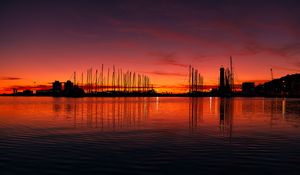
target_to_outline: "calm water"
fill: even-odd
[[[0,97],[0,174],[88,174],[109,174],[113,173],[144,174],[220,174],[239,172],[246,174],[300,174],[300,99],[238,98],[230,99],[208,98],[75,98],[21,97]]]

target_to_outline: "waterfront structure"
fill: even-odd
[[[222,66],[221,65],[220,70],[219,85],[218,92],[219,96],[232,96],[234,91],[234,78],[232,62],[232,57],[230,57],[230,66],[229,68],[225,68]]]
[[[300,74],[291,74],[293,75],[288,75],[265,83],[256,87],[256,92],[258,95],[267,96],[277,96],[296,97],[300,97]]]
[[[243,95],[249,96],[250,95],[254,95],[255,91],[255,83],[253,82],[243,82],[242,85],[242,91]]]
[[[195,94],[193,95],[203,92],[203,76],[201,76],[200,71],[197,71],[199,70],[195,68],[190,65],[189,68],[189,78],[188,93],[191,94]]]
[[[52,88],[53,92],[61,92],[62,90],[62,83],[56,80],[56,82],[55,80],[52,84]]]
[[[225,69],[222,65],[220,68],[219,86],[219,90],[220,94],[223,94],[225,91]]]

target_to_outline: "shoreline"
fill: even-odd
[[[238,94],[227,96],[214,95],[210,94],[200,95],[180,94],[142,94],[138,95],[134,94],[121,94],[123,95],[117,94],[108,94],[102,95],[88,94],[80,96],[62,96],[42,95],[34,95],[36,94],[30,95],[23,95],[5,94],[0,94],[0,97],[44,97],[63,98],[96,98],[94,97],[101,98],[105,98],[120,97],[124,98],[129,97],[190,97],[194,98],[203,97],[211,97],[230,98],[240,97],[247,98],[255,98],[259,97],[268,98],[300,98],[300,96],[294,96],[270,95],[242,95]]]

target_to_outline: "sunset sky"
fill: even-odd
[[[99,69],[103,63],[105,68],[115,66],[119,68],[127,69],[149,75],[155,85],[169,91],[180,91],[180,87],[188,83],[188,65],[190,64],[199,69],[206,85],[216,85],[218,81],[218,72],[221,65],[228,66],[230,56],[232,56],[236,83],[247,81],[263,82],[271,80],[270,67],[274,72],[274,78],[278,78],[287,74],[300,73],[300,1],[277,1],[265,1],[209,0],[205,1],[201,0],[132,0],[66,1],[62,0],[24,1],[5,0],[0,2],[0,93],[11,92],[11,87],[28,87],[36,85],[46,86],[55,80],[65,81],[70,78],[74,71],[85,73],[88,68]]]

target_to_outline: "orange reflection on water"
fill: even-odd
[[[1,129],[10,128],[16,131],[20,128],[25,129],[51,129],[62,132],[79,132],[92,129],[103,131],[149,130],[166,130],[191,133],[206,134],[213,136],[231,137],[244,135],[245,133],[274,132],[289,132],[293,133],[297,131],[300,123],[299,113],[299,101],[296,99],[275,99],[253,98],[215,98],[211,97],[203,98],[168,98],[164,97],[144,98],[137,97],[135,98],[62,98],[40,97],[0,97],[0,117],[1,121],[0,126]]]

